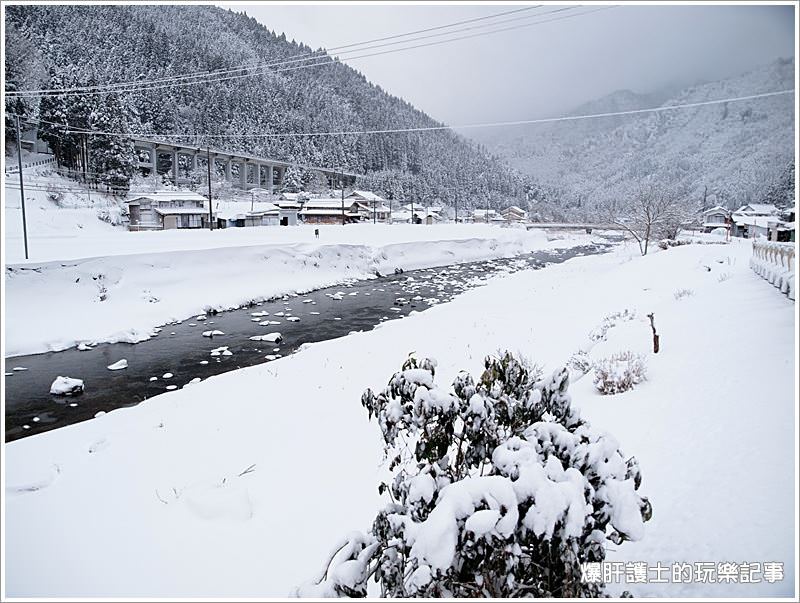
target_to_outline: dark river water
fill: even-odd
[[[384,321],[398,318],[450,300],[461,292],[478,286],[497,274],[539,268],[577,256],[602,252],[611,245],[599,243],[570,249],[537,252],[515,257],[459,264],[389,275],[371,280],[352,282],[302,295],[293,295],[213,315],[208,313],[203,321],[193,318],[162,326],[157,336],[137,344],[102,344],[85,351],[75,349],[6,359],[6,442],[92,418],[98,413],[133,405],[153,396],[217,374],[270,361],[293,352],[302,344],[337,338],[355,331],[369,330]],[[74,396],[49,395],[50,385],[58,375],[84,379],[85,392]],[[281,342],[251,341],[250,337],[278,331],[282,337]],[[112,371],[106,367],[123,359],[127,360],[128,368]],[[225,334],[205,337],[202,332],[219,330]],[[258,324],[269,320],[276,324]]]

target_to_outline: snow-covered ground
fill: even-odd
[[[211,232],[204,230],[180,230],[149,232],[128,232],[125,228],[100,219],[100,215],[112,222],[119,219],[122,201],[94,191],[89,195],[79,192],[65,192],[59,208],[48,197],[47,182],[59,187],[79,188],[80,184],[72,180],[55,176],[47,170],[26,170],[26,179],[29,171],[41,190],[26,188],[26,216],[28,235],[29,261],[25,262],[21,207],[17,180],[7,177],[4,201],[5,263],[34,263],[159,252],[192,251],[262,245],[361,245],[376,247],[404,243],[429,242],[445,240],[492,239],[503,242],[520,240],[526,236],[524,229],[499,227],[487,224],[393,225],[372,224],[340,225],[302,225],[287,227],[230,228]],[[319,238],[314,237],[316,228],[320,233]]]
[[[114,233],[118,240],[128,235],[150,237],[156,250],[173,244],[185,247],[181,250],[21,264],[6,266],[6,312],[9,319],[5,336],[5,356],[65,349],[86,342],[135,342],[150,338],[154,327],[211,310],[231,309],[253,300],[328,286],[351,279],[362,279],[393,272],[397,267],[405,270],[499,257],[508,257],[535,250],[570,247],[591,242],[592,236],[576,234],[557,236],[519,229],[481,225],[397,226],[363,224],[352,228],[337,226],[324,227],[318,243],[309,227],[261,227],[217,232]],[[309,235],[308,242],[298,244],[297,239]]]
[[[6,309],[8,320],[5,336],[5,356],[60,350],[84,343],[146,340],[158,325],[187,318],[210,309],[229,309],[254,300],[333,285],[350,279],[371,278],[374,274],[507,256],[543,249],[563,248],[592,242],[589,235],[544,233],[484,224],[398,225],[373,224],[238,228],[212,231],[182,230],[155,232],[131,232],[98,218],[103,216],[112,222],[120,218],[120,201],[101,194],[65,193],[58,207],[47,197],[46,183],[74,188],[78,185],[45,169],[26,170],[26,176],[43,190],[26,190],[26,213],[30,260],[24,261],[20,200],[12,178],[6,181],[5,213]]]
[[[221,375],[77,425],[6,444],[6,587],[8,596],[283,596],[318,572],[330,548],[351,529],[368,529],[379,503],[376,487],[380,464],[379,430],[359,404],[363,389],[382,387],[411,351],[438,359],[437,380],[448,384],[461,368],[479,374],[484,356],[502,348],[519,351],[551,370],[581,349],[595,360],[626,349],[647,355],[649,379],[627,393],[609,397],[595,392],[590,375],[577,380],[571,388],[573,400],[596,427],[613,433],[626,454],[638,457],[644,478],[640,492],[650,497],[655,512],[642,541],[613,547],[610,559],[650,562],[784,562],[784,580],[751,584],[656,584],[628,586],[637,595],[700,596],[795,596],[795,311],[793,303],[748,268],[750,245],[738,241],[728,245],[689,245],[640,257],[631,246],[606,255],[579,258],[541,270],[502,276],[447,303],[383,325],[378,329],[312,345],[285,359]],[[629,309],[637,316],[607,330],[606,340],[589,338],[607,315]],[[661,352],[651,354],[650,311],[661,336]]]

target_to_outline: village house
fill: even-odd
[[[208,207],[208,202],[204,196],[190,191],[158,191],[143,193],[130,193],[131,198],[126,201],[129,217],[129,230],[156,230],[202,228],[208,227],[209,212]]]
[[[392,213],[392,222],[398,221],[419,224],[433,224],[441,222],[443,219],[441,215],[442,208],[438,206],[423,206],[415,204],[402,205],[402,210]],[[398,220],[395,219],[396,213]],[[412,218],[412,211],[413,213],[413,221]]]
[[[771,219],[767,228],[767,238],[769,241],[782,242],[793,242],[796,240],[795,235],[795,217],[796,213],[794,209],[790,209],[785,211],[778,217]]]
[[[362,215],[359,211],[361,209],[357,201],[353,199],[345,199],[325,198],[323,199],[311,199],[304,201],[298,215],[303,222],[309,224],[332,224],[353,223],[361,221]]]
[[[231,201],[227,202],[217,201],[214,205],[218,228],[280,225],[283,226],[296,225],[298,210],[290,208],[282,208],[278,205],[268,202],[235,202]]]
[[[731,232],[731,236],[747,238],[767,237],[768,233],[769,223],[778,221],[779,210],[774,205],[766,204],[747,204],[734,211],[731,215],[732,225]]]
[[[528,216],[527,212],[519,207],[512,205],[500,211],[502,217],[507,221],[512,222],[519,222],[527,220]]]
[[[346,197],[347,200],[353,200],[357,202],[359,207],[358,211],[361,215],[363,221],[388,222],[391,212],[390,208],[385,205],[385,200],[376,194],[368,191],[355,190]]]
[[[722,206],[715,206],[702,212],[701,216],[702,224],[702,230],[707,233],[717,228],[727,228],[730,224],[730,211]]]
[[[505,221],[504,217],[495,210],[489,209],[477,209],[472,211],[472,222],[477,223],[483,222],[486,223],[504,223]]]

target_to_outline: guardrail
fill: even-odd
[[[750,262],[750,266],[753,271],[767,280],[783,293],[787,294],[790,299],[795,300],[795,244],[763,241],[753,241],[753,252]]]
[[[22,164],[23,169],[55,163],[55,158],[49,158],[41,160]],[[19,165],[7,165],[5,168],[5,174],[19,173]]]

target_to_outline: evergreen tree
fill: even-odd
[[[638,493],[642,478],[636,458],[626,458],[611,435],[592,429],[571,404],[568,369],[562,369],[543,379],[540,370],[507,353],[486,359],[484,372],[476,383],[468,373],[459,373],[450,390],[435,384],[436,361],[409,359],[381,393],[364,392],[362,404],[381,429],[392,479],[379,485],[379,492],[388,494],[390,501],[378,514],[369,533],[350,534],[335,550],[319,577],[296,591],[299,596],[366,596],[369,578],[376,580],[382,597],[586,597],[603,595],[601,580],[582,580],[584,564],[598,564],[605,559],[605,543],[640,539],[652,512],[649,500]]]

